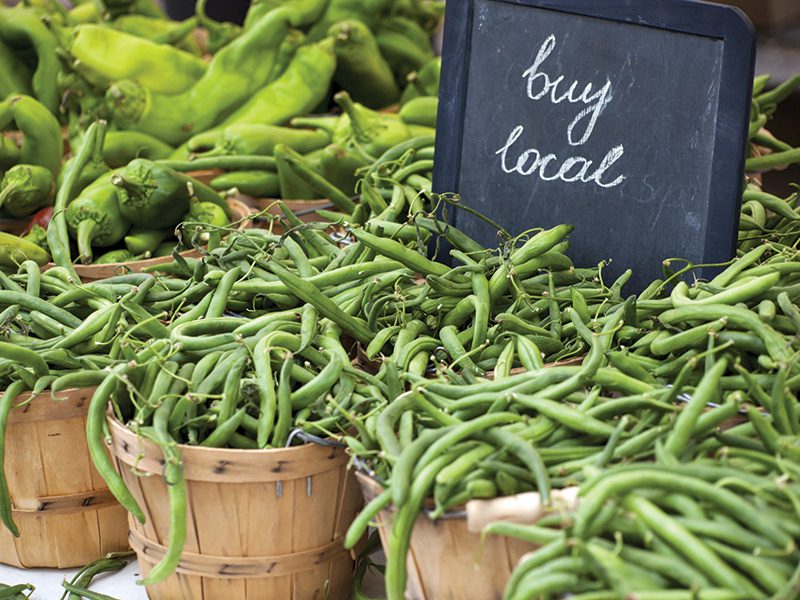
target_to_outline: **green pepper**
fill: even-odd
[[[105,253],[98,257],[94,262],[94,264],[113,264],[130,262],[136,260],[136,257],[133,253],[126,249],[116,249]]]
[[[377,157],[396,145],[413,137],[408,127],[396,114],[385,114],[374,111],[352,100],[348,93],[343,91],[338,93],[334,98],[347,114],[350,120],[353,138],[367,154]]]
[[[376,39],[381,52],[398,79],[403,80],[413,71],[420,69],[435,56],[430,42],[423,46],[418,44],[416,40],[412,39],[405,34],[391,29],[385,29],[379,28],[376,34]]]
[[[267,13],[280,6],[290,2],[293,0],[251,0],[247,13],[244,20],[244,28],[245,30],[249,29],[263,17]]]
[[[113,20],[122,15],[127,14],[137,14],[164,19],[168,17],[155,0],[105,0],[92,3],[103,11],[99,16],[104,20]]]
[[[203,52],[193,35],[197,25],[197,18],[191,18],[181,22],[141,15],[132,14],[118,17],[112,24],[115,29],[161,44],[169,44],[197,56],[202,56]]]
[[[441,0],[427,0],[422,2],[419,0],[394,0],[389,11],[389,15],[405,17],[413,20],[421,25],[427,32],[432,33],[438,28],[445,11],[445,2]]]
[[[100,21],[100,17],[97,6],[94,2],[83,2],[75,5],[68,11],[67,20],[68,24],[75,25],[93,23],[97,23]]]
[[[57,77],[60,67],[57,51],[58,44],[55,37],[43,22],[38,12],[32,9],[17,7],[12,9],[0,7],[0,39],[17,52],[32,52],[36,58],[36,66],[31,83],[32,90],[37,99],[53,114],[57,114],[60,99],[57,87]]]
[[[12,166],[18,163],[21,159],[20,149],[12,139],[1,134],[0,135],[0,174]]]
[[[31,75],[27,66],[19,58],[12,49],[0,39],[0,98],[4,98],[11,94],[28,94],[32,93],[31,86]]]
[[[280,198],[287,200],[306,200],[315,199],[316,195],[310,185],[300,176],[295,171],[286,160],[286,147],[279,145],[275,148],[274,155],[276,160],[278,177],[280,190]]]
[[[317,129],[325,131],[329,136],[329,140],[334,140],[342,129],[349,131],[349,120],[343,118],[339,116],[333,116],[324,115],[320,116],[308,116],[296,117],[289,122],[294,128]]]
[[[125,245],[128,251],[135,255],[152,255],[161,243],[172,235],[172,230],[156,229],[149,229],[141,227],[133,227],[124,238]]]
[[[300,48],[283,75],[259,92],[224,121],[223,125],[244,124],[262,124],[275,125],[287,123],[294,117],[308,113],[326,97],[336,68],[336,62],[332,39],[327,38],[321,42]]]
[[[418,125],[432,128],[436,127],[438,108],[438,97],[432,96],[424,96],[410,101],[403,106],[399,112],[400,117],[406,124],[413,125]]]
[[[70,233],[77,242],[80,259],[84,264],[92,262],[93,253],[92,246],[107,247],[116,244],[122,240],[130,228],[130,224],[122,215],[118,198],[117,187],[112,184],[90,186],[68,205],[65,215]]]
[[[106,81],[115,81],[125,79],[134,79],[154,93],[171,94],[178,94],[190,88],[206,73],[207,65],[201,58],[165,44],[159,44],[140,37],[100,25],[81,25],[75,29],[75,34],[70,47],[70,54],[75,58],[78,71],[88,70],[100,76]]]
[[[47,232],[46,228],[38,224],[34,224],[28,233],[21,237],[26,241],[32,243],[47,251],[49,247],[47,241]]]
[[[326,0],[296,0],[264,15],[255,25],[222,49],[214,56],[204,76],[193,86],[181,94],[167,95],[152,93],[140,84],[130,80],[122,80],[111,86],[105,96],[118,128],[144,132],[173,145],[181,144],[197,133],[208,130],[223,117],[261,89],[269,79],[282,41],[291,27],[302,27],[316,20],[326,4]]]
[[[400,96],[400,90],[390,66],[382,57],[375,38],[370,29],[363,23],[357,20],[341,21],[330,28],[329,34],[335,39],[336,58],[338,63],[334,79],[342,88],[347,90],[355,100],[373,108],[382,108],[397,102]]]
[[[437,56],[425,64],[418,72],[418,81],[425,91],[425,95],[434,96],[438,96],[440,86],[441,70],[441,66],[442,62],[441,57]]]
[[[417,71],[413,71],[406,77],[406,87],[404,88],[399,102],[401,106],[405,105],[412,100],[426,95],[425,91],[422,85],[420,84]]]
[[[227,227],[230,223],[227,214],[218,205],[207,202],[198,202],[194,201],[191,205],[189,212],[185,216],[183,221],[188,222],[194,222],[209,225],[213,227]]]
[[[239,193],[256,198],[272,198],[277,197],[280,193],[280,182],[278,174],[268,171],[232,171],[234,172],[225,173],[215,178],[210,182],[210,186],[214,189],[220,191],[225,191],[233,189],[237,189]]]
[[[164,241],[166,242],[161,243],[153,254],[153,257],[159,257],[170,256],[178,245],[178,243],[176,240]]]
[[[330,182],[349,195],[355,195],[356,187],[359,177],[356,173],[360,168],[370,165],[372,161],[365,157],[343,146],[332,144],[325,149],[321,157],[321,174]]]
[[[399,34],[412,41],[417,47],[430,49],[433,52],[430,33],[415,19],[400,15],[385,17],[380,22],[378,30],[384,32],[393,32]]]
[[[0,130],[5,129],[13,122],[24,135],[21,150],[20,161],[26,164],[39,165],[49,169],[55,179],[59,171],[63,150],[63,145],[60,126],[56,119],[44,105],[32,97],[23,95],[10,96],[0,103]]]
[[[370,28],[374,28],[385,11],[394,0],[330,0],[324,13],[309,31],[308,36],[309,41],[318,41],[326,36],[331,26],[341,21],[355,19],[362,21]]]
[[[149,135],[133,131],[114,131],[107,133],[103,150],[103,158],[110,168],[116,168],[124,166],[136,158],[144,158],[152,160],[158,160],[167,158],[175,151],[172,147]]]
[[[305,44],[306,38],[305,34],[301,30],[291,29],[285,37],[279,48],[272,71],[268,79],[267,83],[271,83],[277,79],[285,72],[299,49]]]
[[[122,216],[132,224],[144,227],[151,226],[155,223],[167,228],[178,223],[190,207],[190,200],[194,195],[201,201],[211,201],[224,208],[224,200],[215,192],[201,183],[162,164],[145,159],[136,159],[111,178],[112,183],[119,188],[119,205]]]
[[[55,188],[52,174],[46,168],[36,165],[19,164],[13,167],[6,172],[0,185],[0,207],[13,217],[24,217],[34,213],[39,209],[51,203]]]
[[[14,268],[26,260],[32,260],[41,266],[46,264],[50,260],[50,256],[48,252],[39,246],[29,241],[5,232],[0,232],[0,266]]]
[[[197,0],[196,7],[196,17],[198,22],[201,27],[205,28],[208,33],[208,49],[211,54],[214,54],[241,34],[242,28],[234,23],[216,21],[208,17],[205,11],[205,6],[208,0]]]
[[[230,125],[223,130],[204,133],[194,137],[188,143],[188,149],[194,154],[201,156],[240,155],[272,155],[276,145],[282,143],[303,154],[325,147],[331,140],[331,134],[321,129],[304,129],[258,124],[243,124]]]

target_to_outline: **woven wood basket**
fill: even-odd
[[[5,466],[12,501],[13,517],[20,531],[20,537],[16,538],[4,527],[0,527],[0,562],[18,567],[44,567],[65,568],[81,566],[108,553],[128,549],[126,511],[118,504],[93,466],[86,442],[86,414],[93,389],[75,389],[58,392],[59,401],[52,401],[48,392],[21,407],[11,409],[7,431]],[[28,393],[18,397],[20,402],[30,398]]]
[[[181,446],[188,505],[186,546],[176,572],[160,585],[147,587],[150,600],[350,600],[353,590],[354,560],[341,544],[344,535],[362,503],[357,485],[347,466],[348,458],[343,449],[310,444],[298,447],[260,451],[224,450]],[[162,475],[162,454],[156,445],[140,438],[113,418],[109,420],[116,466],[147,516],[144,526],[129,517],[131,546],[137,553],[142,572],[145,576],[164,554],[169,527],[167,492]]]
[[[481,542],[481,535],[468,532],[466,516],[457,513],[454,518],[449,517],[433,521],[424,516],[418,517],[413,529],[407,562],[408,578],[406,597],[410,600],[502,600],[504,589],[510,575],[518,561],[523,555],[535,549],[533,545],[512,538],[488,536]],[[361,473],[356,473],[365,501],[369,502],[383,491],[381,485],[373,479]],[[384,550],[388,549],[388,542],[391,530],[392,509],[379,513],[379,532]]]

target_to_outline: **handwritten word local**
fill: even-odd
[[[571,147],[583,146],[590,138],[604,109],[613,99],[610,80],[599,88],[588,82],[580,93],[579,82],[575,81],[565,90],[565,75],[553,79],[541,68],[556,46],[556,37],[552,34],[542,45],[533,63],[522,75],[527,81],[527,96],[531,101],[548,100],[555,105],[563,103],[577,104],[583,107],[568,126],[567,139]],[[559,160],[555,154],[543,155],[537,148],[530,148],[519,153],[515,163],[509,154],[518,151],[515,147],[526,129],[520,124],[511,131],[505,144],[495,153],[501,156],[502,169],[507,173],[516,173],[526,176],[536,175],[544,181],[554,181],[594,183],[603,188],[612,188],[619,185],[627,178],[621,175],[609,182],[607,172],[624,155],[624,148],[621,144],[611,149],[595,169],[593,161],[581,156],[569,157],[558,166]]]

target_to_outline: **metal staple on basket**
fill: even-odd
[[[306,443],[311,443],[325,447],[337,447],[344,448],[347,446],[339,441],[322,438],[306,432],[298,428],[294,428],[290,433],[284,447],[287,448],[291,447],[294,440],[298,439]],[[310,497],[312,494],[312,475],[306,477],[306,495]],[[283,493],[283,488],[282,481],[277,481],[276,486],[276,493],[277,497],[282,497]]]

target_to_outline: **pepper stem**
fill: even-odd
[[[0,191],[0,209],[4,206],[6,202],[15,192],[20,187],[16,185],[8,185]]]
[[[126,179],[120,174],[114,174],[111,178],[111,183],[116,186],[126,191],[129,195],[134,197],[139,196],[146,196],[148,192],[147,186],[140,182],[133,181]]]
[[[79,253],[79,258],[82,264],[87,264],[91,263],[93,258],[92,247],[92,241],[94,238],[94,233],[97,223],[91,219],[84,219],[79,224],[77,230],[77,242]]]
[[[334,101],[343,109],[350,119],[352,129],[358,142],[368,142],[374,135],[374,131],[370,131],[380,124],[375,117],[379,117],[379,115],[370,110],[356,104],[351,97],[346,91],[338,92],[334,97]],[[373,124],[368,120],[372,116]]]

